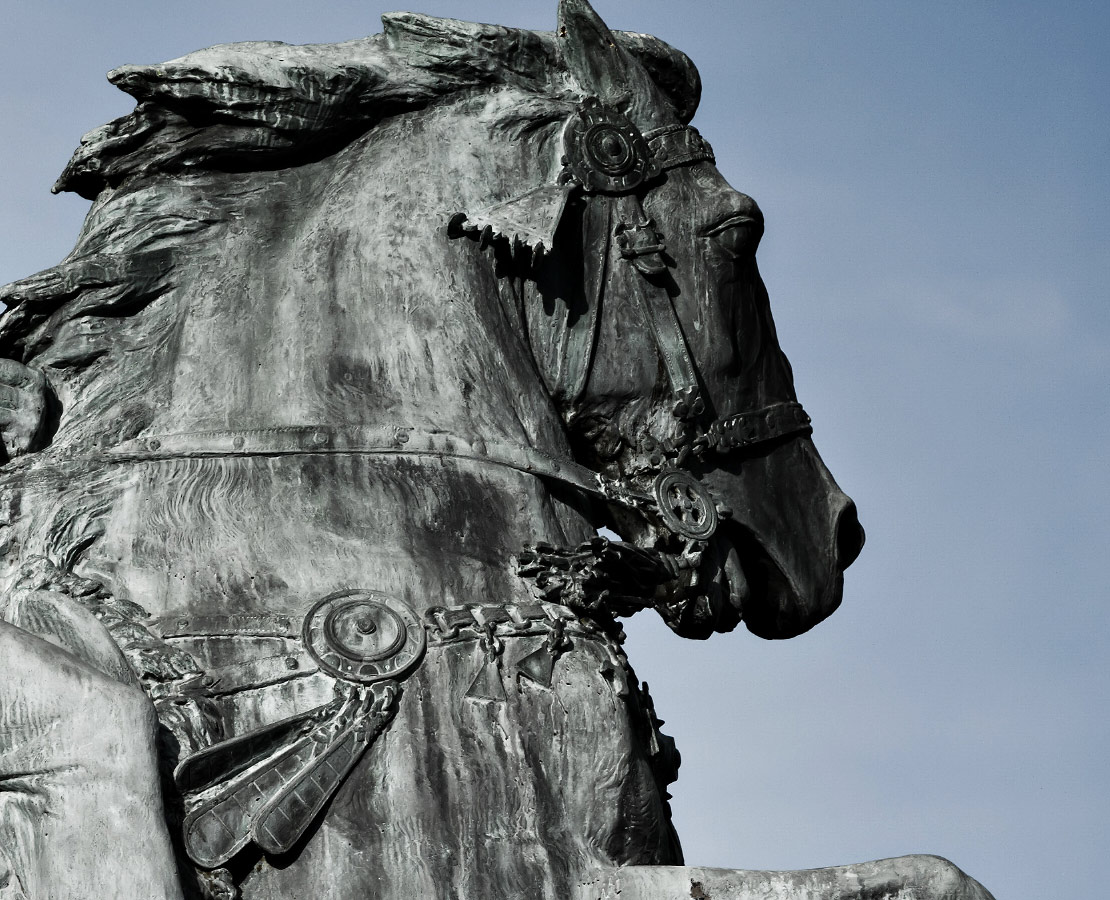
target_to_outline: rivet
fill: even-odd
[[[313,435],[312,440],[317,444],[321,445],[327,443],[329,437],[323,432],[315,432]]]
[[[240,436],[236,436],[233,440],[233,447],[236,449],[242,449],[245,443],[244,437]]]
[[[152,451],[157,451],[161,446],[160,440],[156,439],[150,439],[147,443],[148,448]]]
[[[299,668],[299,662],[296,658],[291,656],[285,660],[285,665],[287,669],[291,670],[295,670]]]

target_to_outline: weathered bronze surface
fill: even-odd
[[[235,44],[207,49],[159,66],[118,68],[109,78],[139,101],[134,112],[86,136],[56,186],[94,201],[75,250],[60,265],[0,290],[0,432],[4,604],[0,608],[0,897],[554,897],[990,897],[948,862],[924,856],[804,874],[687,869],[670,822],[666,788],[677,776],[678,755],[622,650],[619,617],[654,608],[679,635],[700,639],[744,625],[763,638],[794,637],[833,613],[863,538],[853,506],[821,463],[776,334],[754,255],[764,227],[757,205],[722,180],[708,142],[688,124],[698,104],[699,76],[686,56],[650,36],[611,33],[584,0],[563,0],[555,33],[536,33],[407,14],[387,15],[383,35],[338,45]]]

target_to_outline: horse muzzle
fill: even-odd
[[[844,570],[857,558],[865,541],[853,501],[839,488],[808,437],[796,437],[742,458],[729,460],[702,475],[702,480],[732,512],[718,531],[717,539],[728,543],[735,552],[725,569],[733,604],[741,609],[746,628],[758,636],[769,639],[785,639],[804,633],[836,611],[842,599]]]

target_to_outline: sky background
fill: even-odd
[[[1110,549],[1107,388],[1110,383],[1110,9],[1105,3],[686,2],[596,0],[611,27],[655,33],[692,55],[706,86],[697,125],[714,144],[722,173],[761,204],[768,223],[759,258],[785,349],[826,462],[859,507],[869,543],[847,576],[843,608],[809,635],[767,644],[743,631],[701,643],[679,640],[646,616],[629,623],[629,652],[685,758],[673,805],[689,864],[752,868],[807,868],[917,852],[946,855],[1005,900],[1104,900],[1110,841],[1110,670],[1106,654]],[[88,203],[47,192],[82,134],[134,106],[102,77],[118,64],[160,62],[210,44],[237,40],[338,41],[379,31],[380,3],[208,2],[0,2],[0,284],[56,264],[71,248]],[[419,12],[535,28],[553,27],[554,1],[412,0]]]

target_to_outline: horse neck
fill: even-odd
[[[103,535],[86,556],[86,567],[118,582],[143,603],[164,611],[224,604],[248,608],[287,604],[351,583],[401,592],[420,605],[521,593],[510,564],[514,552],[532,542],[575,543],[591,533],[583,516],[552,501],[539,479],[469,453],[417,452],[415,435],[430,435],[459,447],[497,446],[535,449],[557,457],[569,456],[561,421],[538,377],[526,342],[507,316],[493,268],[470,241],[451,241],[443,228],[445,212],[470,201],[452,194],[456,180],[435,155],[400,160],[397,151],[414,132],[390,122],[331,158],[290,170],[230,176],[226,215],[178,254],[172,287],[134,320],[159,319],[157,352],[136,354],[119,345],[98,363],[87,389],[77,394],[57,443],[67,451],[116,450],[115,434],[143,460],[124,476],[119,498],[105,503]],[[451,135],[451,124],[429,114],[428,127]]]

